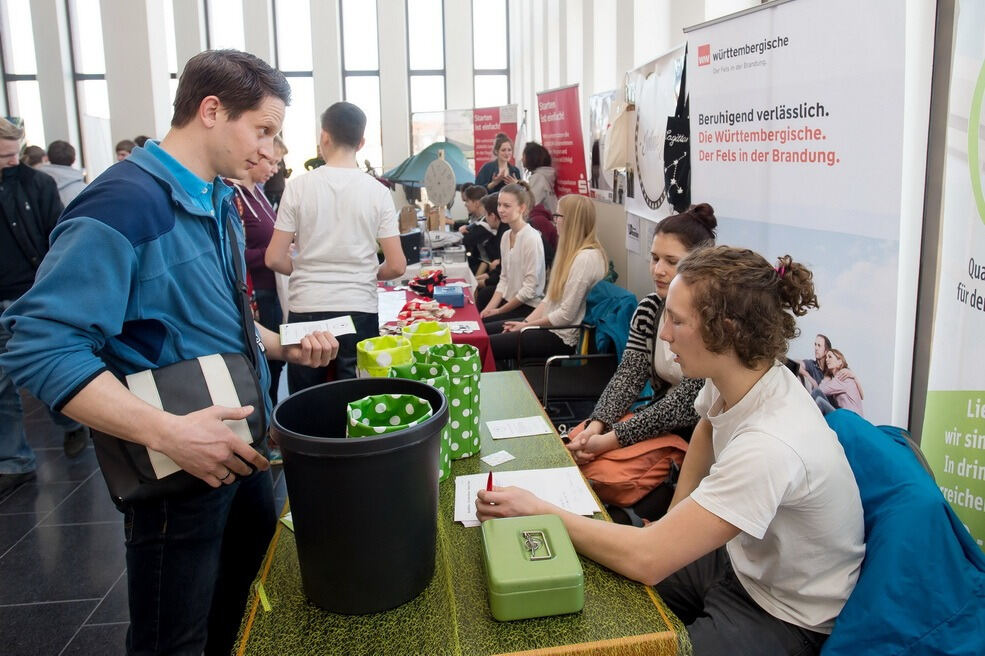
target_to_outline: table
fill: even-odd
[[[435,265],[429,264],[424,267],[430,269],[442,268],[448,279],[460,279],[466,281],[473,292],[477,289],[478,283],[473,273],[466,262],[443,262],[439,265]],[[418,276],[422,267],[422,263],[408,264],[406,270],[401,279],[412,279]]]
[[[489,337],[474,301],[473,291],[466,287],[462,289],[467,299],[462,308],[453,308],[454,314],[447,322],[471,321],[478,323],[478,330],[470,333],[452,333],[452,343],[469,344],[475,346],[479,351],[482,362],[482,372],[495,372],[496,368]],[[429,300],[407,289],[405,296],[407,301],[418,299]],[[384,288],[381,282],[380,288]]]
[[[304,654],[387,654],[465,655],[502,654],[690,654],[690,645],[685,628],[650,588],[624,578],[585,558],[581,558],[585,577],[585,605],[582,613],[501,623],[490,616],[481,552],[481,530],[454,524],[454,476],[484,472],[490,469],[476,457],[452,462],[452,477],[440,484],[437,550],[434,579],[421,595],[396,609],[367,616],[346,616],[329,613],[308,602],[303,596],[293,534],[279,523],[259,577],[272,608],[265,613],[255,591],[249,598],[235,654],[256,656]],[[496,467],[496,471],[569,466],[574,463],[556,434],[493,442],[485,425],[486,420],[543,414],[539,403],[520,372],[483,373],[481,380],[481,450],[483,455],[507,448],[517,459]]]

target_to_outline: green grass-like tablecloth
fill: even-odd
[[[481,545],[481,530],[453,523],[455,486],[453,477],[490,470],[477,456],[452,463],[452,477],[440,484],[437,551],[434,578],[421,595],[396,609],[376,614],[356,616],[332,614],[308,602],[303,593],[293,533],[280,524],[259,577],[272,610],[264,611],[255,589],[250,596],[235,653],[262,656],[333,654],[380,654],[475,655],[527,652],[542,654],[690,654],[686,630],[651,589],[620,576],[584,557],[585,604],[582,613],[509,622],[494,621],[489,611]],[[540,406],[519,372],[483,374],[481,385],[482,427],[482,455],[505,449],[517,458],[497,467],[496,471],[572,466],[573,462],[555,434],[493,441],[484,425],[486,420],[543,414]]]

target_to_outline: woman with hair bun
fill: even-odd
[[[482,166],[476,176],[475,184],[484,186],[489,194],[500,191],[507,185],[514,184],[521,179],[521,173],[518,167],[509,163],[513,156],[513,141],[504,133],[498,133],[494,139],[493,153],[496,158]]]
[[[559,514],[577,550],[618,573],[653,586],[687,627],[695,654],[818,654],[855,585],[865,550],[862,508],[856,481],[838,439],[801,383],[779,359],[785,356],[789,340],[797,335],[796,318],[818,306],[810,270],[785,255],[774,265],[752,251],[722,246],[697,249],[680,263],[666,297],[667,320],[660,332],[686,377],[708,379],[694,405],[701,418],[692,436],[670,511],[660,520],[642,528],[599,521],[567,512],[516,486],[479,491],[476,504],[479,520],[520,515]]]
[[[498,212],[501,219],[511,229],[502,235],[500,246],[501,262],[500,279],[492,296],[480,314],[490,335],[501,332],[506,320],[523,319],[537,307],[543,297],[546,278],[544,248],[540,233],[526,222],[526,215],[530,205],[530,194],[528,185],[523,181],[505,186],[498,194]]]
[[[586,464],[600,454],[666,434],[676,434],[687,440],[699,419],[692,406],[705,380],[684,377],[667,344],[656,337],[666,320],[662,314],[668,287],[676,274],[678,263],[697,248],[714,244],[717,225],[713,207],[703,202],[681,213],[664,218],[657,226],[651,249],[650,271],[656,290],[641,300],[630,322],[630,332],[623,358],[588,420],[571,431],[568,447],[579,464]],[[632,415],[626,415],[649,380],[655,400]]]

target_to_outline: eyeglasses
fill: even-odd
[[[552,222],[556,223],[558,219],[564,219],[564,215],[557,213],[553,213],[552,216]]]

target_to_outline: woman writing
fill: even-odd
[[[591,288],[606,275],[607,257],[596,233],[596,219],[594,206],[586,196],[566,195],[560,200],[555,218],[560,236],[559,246],[546,296],[541,302],[525,319],[505,322],[502,333],[490,336],[491,345],[496,361],[507,361],[515,356],[521,329],[529,326],[549,328],[553,326],[578,325],[585,316],[587,295]],[[541,357],[572,352],[578,343],[579,329],[572,328],[556,330],[539,330],[524,337],[524,352],[536,357]]]
[[[484,320],[489,334],[494,334],[502,331],[504,320],[523,319],[537,306],[543,297],[545,282],[545,270],[544,249],[541,235],[526,222],[525,218],[529,205],[529,189],[524,182],[506,185],[498,194],[498,210],[501,220],[509,226],[509,231],[502,235],[500,246],[501,262],[500,279],[492,296],[480,315]]]
[[[709,378],[694,406],[701,417],[692,437],[669,513],[643,529],[595,520],[566,512],[517,487],[479,491],[476,503],[478,519],[552,513],[560,516],[578,552],[632,579],[657,586],[658,593],[687,626],[695,654],[817,654],[856,583],[864,553],[863,515],[857,484],[839,442],[794,374],[778,361],[797,332],[795,317],[817,306],[811,272],[785,255],[776,267],[751,251],[720,246],[696,250],[681,262],[668,290],[664,312],[669,316],[660,333],[687,378]]]
[[[826,414],[835,408],[850,410],[864,417],[862,402],[864,395],[855,373],[848,366],[844,356],[840,350],[831,348],[825,356],[825,371],[814,395],[822,412]],[[831,400],[826,408],[823,403],[819,394]]]
[[[520,170],[516,166],[509,163],[513,156],[513,143],[505,133],[498,133],[495,138],[493,149],[493,153],[496,158],[481,167],[476,177],[475,184],[484,186],[488,193],[501,191],[504,186],[517,183],[521,178]]]
[[[656,291],[642,299],[631,320],[629,336],[622,361],[600,398],[584,430],[573,429],[568,447],[579,464],[585,464],[600,454],[664,434],[674,433],[688,440],[698,418],[693,408],[694,400],[704,383],[704,379],[684,377],[667,344],[657,338],[666,320],[663,314],[664,303],[670,283],[676,275],[678,263],[689,253],[701,246],[714,244],[717,222],[711,205],[701,203],[682,213],[665,218],[657,226],[651,250],[650,270]],[[649,380],[657,400],[629,417],[625,416]]]
[[[274,160],[263,158],[249,170],[248,177],[240,180],[228,179],[224,181],[234,188],[233,201],[244,226],[246,240],[245,249],[245,263],[252,282],[260,324],[276,333],[283,319],[282,309],[277,295],[274,272],[265,265],[264,258],[273,233],[276,213],[260,186],[266,182],[277,171],[281,158],[288,150],[279,137],[275,137]],[[272,400],[276,402],[279,379],[283,366],[283,361],[270,360],[270,385],[269,392]]]

